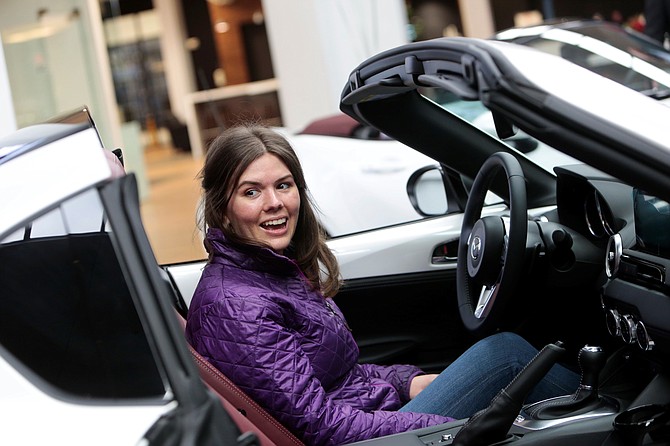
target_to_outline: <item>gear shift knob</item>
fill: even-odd
[[[597,392],[599,381],[599,375],[603,368],[608,357],[601,347],[586,345],[580,349],[578,359],[582,374],[580,386],[583,389]]]

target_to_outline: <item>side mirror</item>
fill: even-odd
[[[407,185],[407,194],[414,209],[422,216],[432,216],[445,215],[448,210],[448,204],[446,188],[441,168],[437,165],[431,165],[420,169],[413,173],[409,179]]]

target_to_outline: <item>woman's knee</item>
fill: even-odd
[[[512,348],[521,351],[530,351],[534,349],[526,340],[517,334],[512,332],[500,332],[489,336],[477,342],[485,344],[490,348],[499,348],[508,349]]]
[[[483,339],[479,341],[480,347],[490,352],[493,357],[497,357],[501,361],[506,362],[516,368],[522,368],[539,352],[527,341],[522,337],[517,334],[510,332],[500,332]]]

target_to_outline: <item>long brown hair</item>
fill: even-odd
[[[224,224],[224,218],[228,203],[241,176],[250,164],[265,153],[274,154],[285,164],[291,173],[299,191],[300,199],[300,207],[297,225],[290,247],[294,259],[314,288],[320,290],[323,295],[331,297],[337,293],[341,283],[338,262],[326,244],[325,233],[316,216],[299,159],[287,139],[272,129],[259,125],[241,125],[226,129],[210,145],[207,152],[204,165],[199,175],[203,192],[199,225],[205,233],[208,227],[217,228],[223,231],[227,239],[234,243],[266,246],[255,240],[246,239],[233,232],[228,225]]]

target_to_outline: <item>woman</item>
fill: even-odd
[[[487,406],[494,395],[510,381],[537,352],[521,338],[510,333],[493,336],[479,342],[439,375],[428,375],[412,365],[381,366],[357,363],[359,351],[344,318],[332,299],[340,285],[338,263],[327,246],[311,204],[299,160],[285,138],[270,129],[256,126],[227,129],[209,148],[201,175],[203,191],[203,227],[206,231],[205,246],[210,256],[189,308],[186,334],[192,346],[308,445],[343,444],[447,422],[456,418],[464,418]],[[556,366],[547,380],[534,391],[533,400],[570,393],[578,386],[578,375]]]

